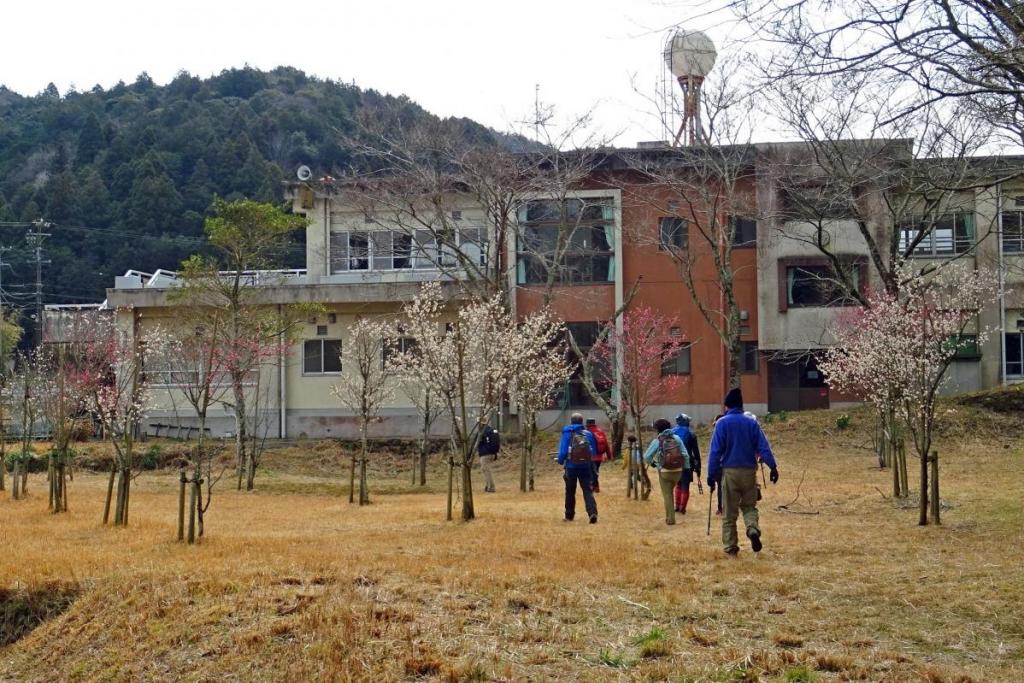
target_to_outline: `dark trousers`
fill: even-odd
[[[572,520],[575,516],[577,482],[582,493],[588,517],[597,515],[597,507],[592,488],[592,472],[590,468],[571,468],[567,467],[564,472],[565,490],[565,519]]]
[[[592,461],[593,471],[593,475],[592,488],[595,490],[599,490],[599,472],[601,465],[601,461]]]

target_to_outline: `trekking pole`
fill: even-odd
[[[701,482],[700,475],[696,476],[698,491],[700,495],[703,495],[703,487]]]
[[[761,474],[762,476],[762,481],[764,489],[767,489],[767,482],[765,476],[764,462],[759,460]]]
[[[707,529],[707,535],[710,536],[711,525],[712,509],[713,500],[715,499],[713,492],[709,488],[709,499]]]

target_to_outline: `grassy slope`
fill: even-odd
[[[43,477],[32,480],[33,499],[18,503],[0,499],[0,587],[40,587],[52,581],[79,583],[82,593],[70,607],[0,653],[0,680],[309,680],[403,680],[420,674],[456,680],[739,680],[1024,681],[1024,635],[1019,610],[1024,596],[1021,459],[1024,441],[999,437],[1020,422],[959,407],[956,425],[939,445],[948,507],[942,528],[915,527],[916,511],[883,499],[889,475],[876,469],[857,428],[836,433],[829,413],[799,415],[768,427],[781,463],[782,483],[767,490],[761,513],[767,549],[759,558],[745,551],[736,562],[722,558],[715,527],[705,536],[707,496],[693,495],[691,512],[675,528],[663,525],[659,501],[625,501],[620,469],[606,467],[598,526],[561,522],[559,471],[545,463],[536,493],[518,494],[512,458],[503,459],[497,495],[477,494],[479,520],[469,524],[443,522],[443,495],[375,496],[373,505],[360,509],[335,496],[344,489],[317,474],[335,466],[323,448],[310,454],[320,464],[293,475],[298,449],[275,453],[255,495],[224,492],[215,498],[203,545],[190,548],[172,543],[175,501],[172,476],[146,473],[133,494],[131,529],[99,528],[103,479],[80,474],[71,488],[71,513],[56,519],[46,514]],[[814,514],[779,513],[774,507],[795,499],[801,477],[800,497],[791,509]],[[409,488],[402,478],[373,484],[396,492]],[[442,490],[441,474],[435,471],[431,489]]]

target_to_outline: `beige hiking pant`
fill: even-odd
[[[744,523],[748,534],[753,530],[760,534],[758,522],[756,469],[748,468],[724,468],[722,472],[721,483],[723,498],[722,540],[725,551],[738,550],[737,523],[739,512],[742,512]]]
[[[674,502],[674,489],[676,485],[680,480],[682,476],[682,470],[675,470],[667,471],[663,470],[659,472],[659,482],[664,503],[666,524],[675,524],[676,516]]]
[[[493,472],[494,464],[497,457],[496,455],[479,455],[481,471],[484,477],[485,489],[493,491],[495,487]]]

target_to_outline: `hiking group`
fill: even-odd
[[[707,461],[707,481],[709,494],[718,494],[719,511],[722,515],[722,543],[726,554],[734,557],[739,553],[737,519],[742,514],[746,535],[754,552],[760,552],[763,546],[757,506],[760,494],[756,473],[760,464],[769,467],[771,483],[779,481],[778,468],[769,444],[755,416],[744,412],[741,392],[738,388],[729,391],[723,402],[725,411],[715,419]],[[653,427],[656,434],[639,459],[656,472],[664,504],[665,523],[675,525],[678,514],[686,514],[691,484],[695,479],[700,491],[702,466],[699,442],[690,428],[691,417],[679,413],[674,428],[667,419],[654,420]],[[565,487],[564,520],[573,521],[576,516],[577,487],[581,493],[587,517],[592,525],[598,522],[598,510],[594,493],[600,492],[599,475],[601,463],[612,458],[606,436],[593,419],[584,420],[583,414],[574,413],[563,428],[556,461],[564,468],[563,476]],[[485,475],[486,491],[494,491],[490,470],[494,460],[490,458]],[[484,454],[483,439],[480,454]]]

